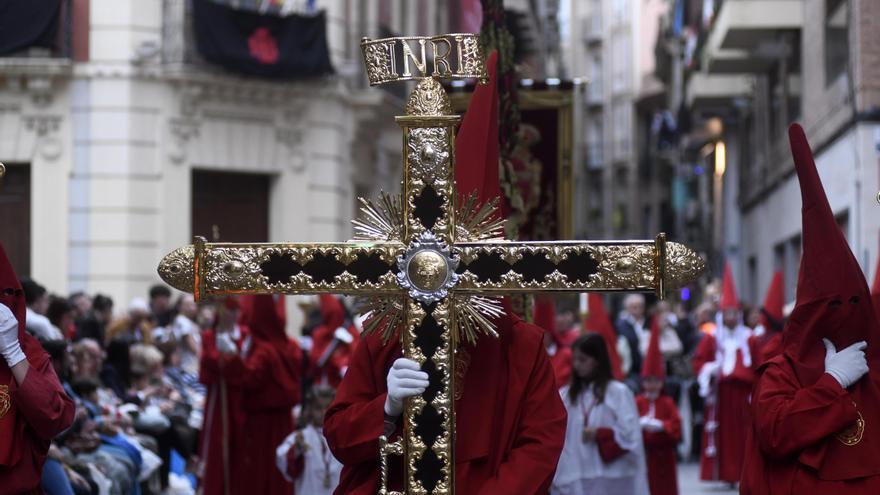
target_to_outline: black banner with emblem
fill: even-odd
[[[219,65],[232,72],[269,78],[286,79],[310,78],[333,73],[326,36],[326,16],[323,11],[307,16],[298,14],[281,16],[236,9],[207,0],[194,0],[194,30],[199,53],[208,61]]]
[[[61,0],[2,0],[0,4],[0,56],[8,55],[34,46],[39,47],[52,48],[56,47]]]

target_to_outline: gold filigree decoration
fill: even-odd
[[[465,37],[460,40],[456,39],[460,44],[462,48],[462,72],[473,74],[486,74],[485,64],[479,48],[479,40],[475,37]]]
[[[192,244],[176,249],[164,257],[158,268],[158,273],[164,282],[176,289],[186,292],[193,292],[195,278],[194,275],[194,247]]]
[[[381,191],[378,203],[374,203],[368,199],[360,198],[362,218],[351,221],[354,228],[354,239],[359,240],[389,241],[402,239],[404,224],[403,202],[400,194],[391,194]]]
[[[411,116],[444,116],[453,115],[451,104],[448,96],[439,81],[433,78],[427,78],[420,81],[409,97],[405,107],[406,115]]]
[[[498,212],[499,199],[497,197],[485,202],[480,202],[477,193],[473,191],[465,197],[461,197],[456,211],[457,215],[455,229],[457,242],[470,242],[504,240],[504,220]]]
[[[454,428],[454,404],[453,400],[454,390],[454,331],[445,331],[440,334],[442,343],[431,357],[442,380],[442,386],[432,401],[432,406],[443,418],[441,431],[431,447],[442,465],[441,470],[443,474],[434,489],[435,493],[448,493],[452,482],[452,432]],[[438,303],[431,315],[441,328],[452,330],[451,301],[449,298]]]
[[[697,279],[701,273],[705,270],[705,262],[695,251],[682,244],[674,242],[666,242],[666,284],[669,289],[676,289],[688,284]]]
[[[248,291],[266,288],[269,284],[267,278],[262,275],[261,264],[267,261],[272,254],[282,254],[283,250],[275,248],[262,249],[256,248],[215,248],[207,249],[204,263],[207,268],[206,272],[207,280],[206,286],[210,292],[236,286],[237,290]]]
[[[433,184],[438,179],[445,179],[450,157],[449,150],[449,130],[441,127],[432,128],[410,128],[408,143],[408,160],[412,167],[411,171],[426,184]]]
[[[389,41],[374,43],[362,43],[362,48],[365,65],[369,81],[373,85],[395,80],[399,76],[391,70],[392,63],[391,56],[393,45],[389,45]]]
[[[861,413],[857,411],[858,417],[856,421],[851,425],[835,434],[835,437],[842,443],[847,446],[853,446],[858,444],[862,439],[865,428],[865,421]]]
[[[7,414],[11,407],[11,396],[9,392],[9,387],[6,385],[0,385],[0,420]]]

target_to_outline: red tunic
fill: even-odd
[[[352,344],[340,342],[321,368],[317,365],[328,348],[334,341],[335,327],[322,325],[315,328],[312,334],[313,346],[309,354],[310,361],[312,365],[312,377],[315,384],[326,384],[334,389],[338,387],[344,373],[348,368],[351,357],[360,337],[352,325],[346,329],[352,337]]]
[[[38,352],[43,354],[35,358],[28,357],[30,367],[22,383],[18,386],[4,360],[2,365],[11,378],[0,383],[0,394],[9,396],[0,397],[0,412],[6,409],[5,414],[0,414],[0,432],[4,433],[0,441],[0,459],[0,492],[7,494],[25,493],[39,490],[41,475],[51,439],[69,427],[73,421],[75,410],[74,403],[63,390],[48,357],[34,340],[35,346],[22,345],[27,355]],[[23,339],[34,339],[27,335]],[[9,389],[3,390],[3,385]]]
[[[713,433],[705,429],[702,436],[700,478],[705,481],[718,480],[729,482],[739,481],[745,452],[746,439],[744,433],[751,423],[749,405],[754,375],[754,367],[744,365],[742,350],[737,350],[736,363],[733,372],[720,378],[716,383],[717,397],[717,408],[707,404],[704,411],[704,417],[707,423],[714,417],[718,427],[714,433],[714,442],[716,453],[714,457],[707,455],[707,447],[710,443]],[[693,358],[694,370],[699,373],[703,365],[716,359],[717,339],[708,335],[703,337],[698,345]]]
[[[555,378],[544,347],[541,329],[512,317],[504,317],[498,321],[500,338],[481,337],[475,347],[460,347],[459,356],[468,354],[471,358],[464,376],[462,396],[456,403],[456,492],[463,494],[545,494],[549,488],[564,441],[566,414],[555,385]],[[334,456],[344,464],[337,495],[374,495],[378,488],[378,438],[382,434],[387,371],[401,352],[397,340],[384,346],[379,336],[371,335],[363,338],[354,355],[349,369],[325,418],[324,432]],[[399,466],[391,465],[390,489],[400,489],[402,474]]]
[[[241,474],[240,450],[244,431],[244,411],[242,405],[242,392],[240,387],[224,378],[227,358],[222,358],[216,347],[216,332],[212,329],[202,333],[202,350],[199,379],[207,388],[200,455],[205,464],[202,485],[204,495],[217,495],[224,494],[225,477],[224,472],[224,448],[228,457],[230,493],[237,493]],[[240,336],[236,343],[240,348],[249,332],[247,328],[240,326]],[[223,389],[225,389],[225,421],[223,413]],[[224,442],[224,420],[226,432],[226,442]]]
[[[286,480],[276,466],[275,450],[294,429],[292,409],[300,400],[300,369],[302,357],[301,351],[295,342],[285,336],[283,315],[271,295],[253,296],[251,304],[252,313],[249,327],[251,331],[251,348],[244,360],[237,356],[230,359],[223,372],[229,382],[241,387],[242,391],[244,415],[244,432],[241,453],[241,468],[245,474],[246,492],[264,495],[291,495],[294,486]]]
[[[819,480],[815,470],[800,462],[800,458],[814,445],[852,424],[859,417],[851,395],[830,375],[825,374],[810,386],[802,387],[786,356],[780,356],[768,362],[755,386],[753,406],[754,410],[754,422],[748,433],[747,455],[742,477],[741,494],[748,495],[821,494],[872,495],[880,493],[880,475],[844,481]],[[865,417],[867,429],[871,427],[871,420]]]
[[[572,350],[568,347],[557,347],[555,354],[550,357],[550,362],[553,368],[554,375],[556,377],[557,389],[569,383],[572,369]]]
[[[40,484],[42,470],[51,441],[56,435],[70,427],[74,419],[75,405],[64,391],[55,373],[50,359],[37,340],[25,332],[26,304],[21,286],[6,255],[5,249],[0,242],[0,303],[7,306],[18,322],[18,341],[30,367],[20,385],[15,379],[5,359],[0,355],[0,494],[41,493]]]
[[[678,410],[673,400],[669,396],[661,395],[654,402],[654,417],[663,422],[664,429],[660,431],[651,431],[643,430],[643,434],[650,491],[651,495],[673,495],[678,493],[676,470],[676,447],[681,438],[681,422]],[[651,399],[641,394],[636,397],[636,403],[640,416],[648,415],[651,405]]]
[[[782,332],[767,332],[760,336],[754,335],[750,338],[749,346],[752,351],[753,362],[755,369],[764,363],[783,352],[782,337]]]

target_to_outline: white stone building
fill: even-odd
[[[191,34],[191,3],[185,0],[65,0],[61,28],[69,44],[59,54],[36,50],[0,58],[0,160],[9,168],[0,190],[6,213],[0,213],[0,237],[10,251],[17,268],[61,295],[78,290],[112,295],[119,313],[134,296],[145,297],[148,286],[159,281],[155,267],[165,253],[199,235],[222,240],[345,240],[351,233],[349,222],[356,210],[355,197],[398,188],[401,140],[393,115],[402,113],[401,93],[366,87],[358,43],[362,36],[377,37],[382,32],[417,34],[446,32],[450,2],[420,2],[418,10],[405,0],[317,1],[317,8],[327,9],[327,38],[336,75],[306,82],[278,82],[238,76],[199,61]]]

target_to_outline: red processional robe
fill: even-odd
[[[562,347],[557,345],[556,351],[550,358],[550,362],[552,366],[554,374],[556,378],[557,387],[560,388],[569,383],[572,370],[572,350],[568,347]]]
[[[782,342],[782,332],[767,332],[760,336],[754,335],[750,338],[750,347],[755,369],[774,357],[782,353],[783,349]]]
[[[242,392],[240,387],[226,379],[226,357],[222,357],[216,347],[216,331],[212,329],[202,333],[202,353],[200,361],[199,380],[207,389],[200,450],[200,455],[204,463],[202,483],[203,495],[221,495],[225,493],[224,488],[227,482],[230,488],[229,493],[237,493],[241,476],[240,450],[244,431],[244,411],[242,405]],[[240,350],[249,333],[247,327],[238,325],[239,331],[234,341]]]
[[[704,426],[700,464],[700,478],[707,481],[716,480],[731,482],[739,482],[745,451],[746,436],[742,433],[750,426],[749,400],[755,377],[753,365],[746,365],[742,349],[737,349],[735,366],[732,372],[726,374],[720,373],[714,385],[715,405],[707,404],[704,410],[704,416],[707,427],[712,420],[717,424],[714,432]],[[716,360],[718,330],[714,336],[705,335],[698,345],[693,358],[694,369],[698,374],[706,364]],[[714,444],[714,455],[706,448]]]
[[[360,338],[359,334],[353,326],[343,327],[345,320],[344,311],[341,302],[332,295],[321,295],[321,304],[322,324],[316,327],[312,333],[312,348],[309,353],[309,358],[312,368],[312,376],[314,384],[323,384],[328,385],[334,389],[338,387],[343,375],[347,369],[354,349]],[[335,348],[327,358],[323,366],[318,367],[323,356],[334,343],[336,328],[344,327],[351,337],[351,343],[335,342]]]
[[[831,375],[825,374],[810,386],[802,387],[794,370],[785,356],[778,356],[767,363],[755,387],[753,399],[754,424],[748,433],[748,453],[742,475],[741,494],[747,495],[822,494],[871,495],[880,493],[880,475],[847,480],[821,480],[814,470],[803,462],[807,459],[805,451],[855,422],[859,416],[852,397]]]
[[[643,430],[643,435],[649,486],[651,495],[678,495],[676,459],[676,447],[681,439],[681,421],[678,410],[673,400],[668,396],[662,395],[653,401],[643,394],[636,396],[636,403],[640,417],[648,415],[653,403],[653,417],[663,422],[664,429],[660,431],[653,431]]]
[[[460,370],[467,362],[464,378],[458,382],[463,388],[460,399],[456,400],[456,492],[464,494],[511,494],[526,495],[547,493],[564,443],[566,415],[543,343],[543,331],[514,317],[503,317],[497,321],[500,338],[480,336],[475,347],[461,346],[455,368]],[[325,417],[324,432],[334,456],[344,464],[337,495],[374,495],[378,489],[379,459],[378,437],[383,434],[387,371],[401,353],[396,337],[385,346],[376,334],[362,338],[334,400]],[[388,488],[400,490],[402,481],[402,463],[392,463]]]
[[[286,336],[283,308],[277,305],[272,295],[254,296],[250,304],[251,316],[250,322],[251,344],[247,355],[243,358],[237,356],[230,359],[223,370],[228,382],[241,387],[244,416],[241,455],[241,466],[247,493],[258,493],[262,495],[291,495],[294,486],[286,480],[276,466],[275,450],[294,429],[292,409],[300,400],[300,370],[302,354],[297,344]]]
[[[796,304],[782,332],[783,352],[762,366],[753,397],[753,421],[749,432],[748,455],[743,474],[742,493],[747,495],[842,494],[868,495],[880,493],[880,429],[877,425],[880,414],[880,365],[880,319],[874,309],[862,269],[849,247],[828,202],[803,129],[795,123],[788,130],[802,198],[803,253],[799,273]],[[857,342],[864,342],[868,371],[845,389],[827,370],[828,342],[839,351]]]
[[[21,286],[6,256],[5,250],[0,243],[0,304],[7,305],[18,321],[18,334],[20,345],[30,366],[24,379],[19,385],[5,361],[0,355],[0,494],[42,493],[40,483],[42,470],[52,438],[69,427],[74,420],[75,407],[73,402],[64,391],[55,373],[50,359],[37,340],[25,332],[25,318],[26,304]]]

